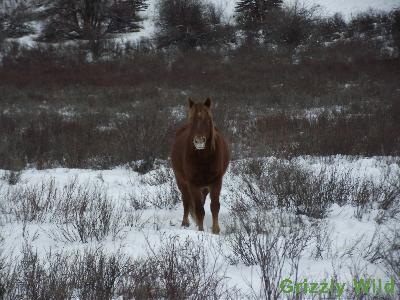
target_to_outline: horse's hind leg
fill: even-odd
[[[204,231],[203,224],[205,214],[204,207],[203,198],[204,196],[201,189],[195,186],[191,185],[189,187],[189,191],[192,202],[193,206],[194,204],[194,209],[195,217],[199,231]]]
[[[207,196],[209,192],[209,189],[208,188],[204,188],[202,191],[202,195],[203,197],[202,201],[203,205],[204,206],[206,199]]]
[[[210,206],[212,214],[212,220],[213,224],[212,225],[212,232],[215,234],[219,234],[220,230],[218,219],[218,216],[220,208],[220,204],[219,199],[222,183],[222,178],[215,183],[211,186],[211,190],[210,194],[211,202]]]

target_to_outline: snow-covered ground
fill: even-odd
[[[127,167],[121,167],[110,170],[83,170],[62,168],[43,170],[28,169],[23,171],[17,185],[8,185],[6,171],[0,171],[0,226],[0,234],[3,238],[2,244],[0,239],[0,251],[3,255],[17,257],[27,240],[42,257],[51,252],[83,251],[89,247],[101,247],[110,253],[121,251],[134,259],[148,255],[149,245],[156,248],[166,236],[175,236],[182,240],[188,238],[194,241],[199,240],[214,249],[209,259],[214,260],[216,254],[219,258],[218,262],[225,273],[229,286],[237,288],[245,294],[260,288],[259,271],[256,266],[247,266],[240,261],[236,264],[231,264],[232,250],[230,246],[232,214],[232,204],[235,199],[245,199],[243,178],[237,175],[237,169],[247,161],[242,160],[233,162],[225,178],[221,195],[221,208],[220,215],[221,235],[211,234],[211,215],[209,209],[209,199],[206,204],[205,232],[198,232],[193,224],[188,228],[180,227],[183,210],[180,200],[170,198],[180,196],[175,193],[175,185],[172,173],[166,162],[161,162],[158,168],[145,174],[140,174]],[[387,275],[379,260],[371,263],[371,254],[384,236],[390,234],[390,229],[395,228],[399,215],[383,218],[383,211],[375,207],[368,208],[363,215],[357,217],[357,208],[349,204],[342,205],[334,204],[329,207],[327,218],[317,221],[304,217],[303,222],[307,228],[313,228],[312,224],[318,223],[319,240],[312,236],[308,242],[299,262],[299,278],[319,280],[329,279],[335,276],[344,282],[351,282],[356,268],[365,275],[386,279]],[[98,241],[92,240],[85,243],[78,240],[68,240],[60,233],[61,227],[53,222],[57,211],[49,211],[44,216],[33,221],[16,220],[12,213],[13,209],[18,210],[17,204],[12,208],[6,200],[10,195],[36,186],[36,192],[40,191],[42,186],[52,186],[61,195],[73,182],[82,187],[95,187],[101,190],[120,210],[119,218],[122,225],[116,235],[109,235]],[[294,162],[317,174],[322,170],[332,170],[350,177],[377,182],[384,180],[400,178],[400,157],[376,157],[370,158],[337,156],[327,157],[306,157],[294,158]],[[281,211],[275,208],[261,212],[273,224]],[[274,157],[262,159],[264,167],[278,160]],[[283,273],[290,274],[290,265],[285,265]],[[133,209],[138,204],[143,206]]]

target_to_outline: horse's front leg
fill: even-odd
[[[192,202],[192,204],[194,209],[194,213],[196,221],[198,228],[199,231],[203,231],[204,229],[203,225],[205,213],[204,209],[203,198],[202,189],[194,185],[190,184],[189,185],[189,191]]]
[[[222,183],[222,178],[220,178],[212,185],[211,186],[211,190],[210,195],[211,201],[210,206],[212,214],[212,231],[215,235],[220,233],[220,229],[218,220],[218,216],[220,208],[220,204],[219,199]]]
[[[181,192],[183,205],[184,209],[182,224],[181,226],[188,227],[190,226],[189,220],[190,200],[190,195],[186,186],[186,184],[181,181],[177,178],[176,177],[178,187]]]

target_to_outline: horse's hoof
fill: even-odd
[[[189,227],[190,225],[189,221],[184,221],[186,220],[182,221],[182,222],[181,226],[184,227]]]
[[[203,226],[199,226],[198,229],[198,231],[204,231],[204,230]]]
[[[217,236],[220,232],[220,229],[218,225],[217,226],[213,226],[212,228],[212,232],[213,234],[217,234]]]

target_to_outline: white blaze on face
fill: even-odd
[[[194,136],[193,143],[194,145],[197,150],[201,150],[205,149],[206,145],[206,137],[202,136],[200,137],[196,136],[195,138]]]

